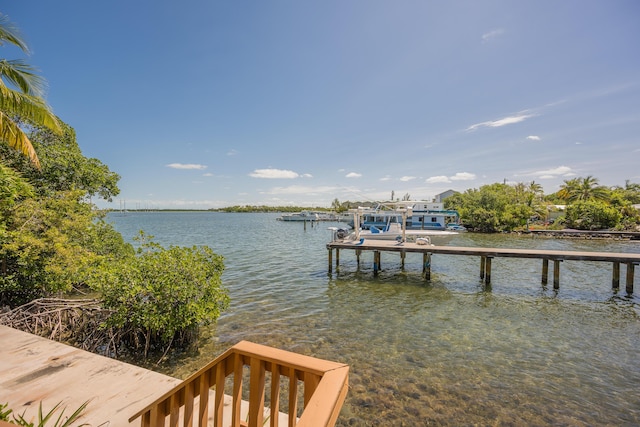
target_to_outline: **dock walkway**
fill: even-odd
[[[404,253],[423,253],[423,272],[428,280],[430,280],[431,267],[431,255],[436,254],[449,255],[480,256],[480,277],[488,285],[491,280],[491,260],[498,257],[507,258],[525,258],[542,259],[542,283],[546,284],[548,280],[549,260],[554,262],[553,284],[556,290],[559,286],[560,264],[564,260],[609,262],[613,264],[612,288],[618,288],[620,281],[620,264],[626,264],[626,290],[629,294],[633,293],[634,266],[640,263],[640,254],[628,253],[593,252],[545,250],[499,248],[440,246],[420,245],[410,242],[398,243],[394,241],[376,240],[364,240],[361,244],[351,241],[334,241],[327,244],[329,255],[329,274],[333,270],[333,249],[336,253],[336,268],[339,263],[339,250],[355,250],[358,257],[362,251],[372,251],[374,255],[374,274],[379,273],[381,262],[381,252],[399,252],[404,262]]]
[[[43,412],[47,413],[58,403],[67,408],[64,413],[69,416],[86,401],[90,401],[80,421],[95,427],[116,427],[140,424],[139,420],[129,425],[129,417],[146,405],[181,382],[175,378],[95,354],[8,327],[0,325],[0,404],[8,403],[15,414],[21,415],[26,411],[26,420],[37,416],[39,406],[42,401]]]

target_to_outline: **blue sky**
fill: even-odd
[[[608,186],[640,181],[640,3],[634,0],[412,1],[345,0],[295,1],[114,0],[106,2],[80,0],[50,1],[6,1],[0,9],[20,28],[32,51],[27,61],[39,68],[49,84],[47,100],[58,116],[76,129],[78,142],[85,155],[97,158],[121,175],[120,192],[112,207],[125,203],[128,208],[209,208],[247,204],[329,206],[331,201],[388,199],[392,194],[426,200],[447,189],[463,190],[497,182],[538,182],[551,194],[567,179],[592,175]],[[5,46],[0,56],[13,59],[24,56]]]

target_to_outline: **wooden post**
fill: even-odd
[[[332,250],[330,247],[328,250],[328,273],[331,274],[332,272]]]
[[[356,249],[356,254],[357,264],[358,268],[360,264],[360,256],[362,251],[360,250],[362,249]]]
[[[401,261],[401,269],[404,270],[405,264],[405,259],[406,253],[407,252],[403,251],[400,253]]]
[[[545,258],[544,260],[543,258],[542,273],[542,284],[545,285],[548,283],[548,274],[549,260]]]
[[[626,290],[627,294],[631,294],[633,293],[634,281],[634,263],[630,262],[631,263],[627,263],[626,282]]]
[[[485,256],[481,256],[480,269],[480,279],[483,280],[485,276],[485,270],[486,258]]]
[[[427,281],[431,281],[431,254],[429,253],[424,253],[423,256],[423,272]]]
[[[613,272],[612,285],[612,289],[617,290],[619,289],[620,277],[620,263],[619,261],[615,261],[614,263],[613,261]]]
[[[336,258],[335,262],[336,270],[340,269],[339,268],[339,264],[340,252],[339,248],[336,248],[336,254],[335,258]]]
[[[492,257],[486,257],[485,268],[485,284],[488,285],[490,284],[491,280],[491,263]]]
[[[560,262],[562,262],[562,260],[556,260],[558,259],[554,260],[554,274],[553,285],[555,290],[559,289],[559,285],[560,267]]]
[[[374,251],[373,258],[373,265],[374,275],[376,275],[378,274],[379,266],[378,261],[379,251]]]

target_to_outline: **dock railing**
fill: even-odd
[[[291,427],[334,426],[346,396],[348,387],[348,365],[310,357],[249,342],[241,341],[177,386],[137,413],[129,419],[130,424],[140,417],[142,427],[177,426],[191,427],[195,426],[234,427],[283,426]],[[281,402],[285,402],[286,412],[282,412]]]

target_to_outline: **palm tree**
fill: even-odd
[[[598,179],[588,175],[586,178],[575,178],[570,180],[566,180],[557,195],[570,202],[594,200],[604,201],[609,199],[610,190],[604,186],[600,186]]]
[[[35,69],[21,60],[14,60],[0,59],[0,140],[19,151],[29,158],[34,166],[39,169],[40,165],[37,155],[30,140],[13,117],[19,117],[31,123],[44,126],[57,133],[61,133],[61,129],[57,119],[43,99],[45,80],[35,73]],[[19,47],[23,52],[28,53],[27,45],[21,38],[17,30],[11,23],[6,16],[0,13],[0,46],[8,43]]]

